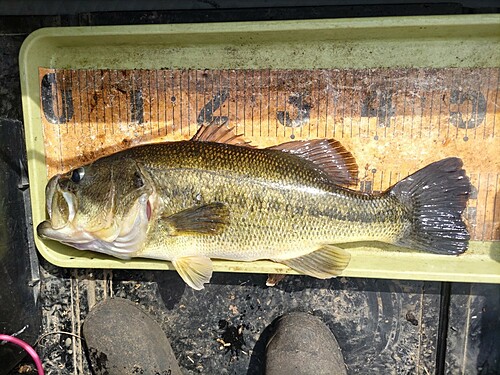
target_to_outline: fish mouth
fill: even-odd
[[[37,235],[41,238],[55,240],[63,242],[70,238],[76,241],[84,241],[86,236],[81,233],[75,235],[77,231],[72,223],[75,217],[77,210],[77,201],[75,195],[62,189],[59,184],[60,174],[52,178],[47,185],[46,190],[46,210],[48,215],[48,219],[40,223],[37,227]]]
[[[47,185],[46,190],[46,209],[49,219],[44,221],[37,226],[37,233],[39,237],[44,238],[58,239],[60,232],[65,232],[62,230],[66,227],[74,220],[77,208],[77,203],[75,195],[62,189],[59,184],[60,175],[52,177]]]
[[[52,226],[52,223],[48,220],[46,220],[42,222],[37,226],[37,236],[43,239],[51,239],[50,233],[54,230]]]
[[[46,189],[46,202],[48,218],[37,226],[37,235],[43,239],[55,240],[81,250],[90,250],[108,254],[123,259],[129,259],[133,253],[141,249],[146,239],[147,230],[152,213],[153,200],[155,195],[142,194],[135,202],[127,213],[118,221],[113,215],[111,209],[104,225],[98,228],[86,228],[78,223],[77,211],[78,207],[76,196],[70,192],[64,191],[59,184],[59,176],[55,176],[49,182]]]

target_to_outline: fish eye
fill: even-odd
[[[139,172],[135,172],[134,174],[133,181],[134,185],[136,188],[140,188],[144,186],[144,182],[142,178],[142,177]]]
[[[84,177],[85,173],[83,166],[72,171],[71,177],[71,181],[72,181],[75,183],[77,183],[81,181]]]

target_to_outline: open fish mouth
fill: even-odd
[[[75,195],[67,191],[63,191],[59,185],[60,174],[52,178],[47,185],[46,190],[46,209],[49,219],[41,223],[37,228],[37,234],[42,238],[50,238],[57,239],[57,232],[59,232],[73,221],[75,217],[77,207],[77,203]]]
[[[76,196],[72,193],[64,190],[60,187],[59,182],[61,176],[57,175],[52,178],[47,185],[46,190],[46,209],[49,219],[44,221],[37,226],[37,234],[40,238],[57,240],[62,242],[69,240],[77,242],[91,239],[82,231],[78,234],[73,222],[75,218],[77,210],[77,201]]]
[[[111,210],[104,226],[97,228],[86,228],[83,224],[79,223],[77,198],[73,193],[63,190],[58,183],[60,176],[55,176],[49,182],[46,189],[46,200],[48,219],[40,223],[37,227],[37,233],[40,238],[55,240],[81,250],[91,250],[107,254],[124,259],[129,259],[132,254],[140,249],[145,241],[149,222],[151,215],[151,198],[146,194],[141,195],[135,202],[131,208],[119,221],[112,216]]]

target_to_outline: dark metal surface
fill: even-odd
[[[500,374],[500,285],[456,283],[451,285],[450,306],[447,335],[446,363],[445,374]]]
[[[350,374],[402,374],[432,374],[435,369],[437,338],[437,317],[439,313],[439,283],[339,278],[334,280],[319,280],[304,276],[288,276],[275,287],[265,287],[266,275],[230,274],[216,273],[203,291],[196,291],[186,286],[176,273],[157,271],[136,272],[132,271],[62,270],[43,262],[44,270],[42,292],[45,308],[51,314],[44,314],[44,325],[53,330],[71,329],[78,332],[84,321],[84,317],[97,301],[114,296],[133,300],[159,322],[170,340],[175,354],[186,374],[262,374],[264,370],[264,352],[270,323],[286,312],[299,311],[308,312],[320,317],[335,334],[342,349]],[[85,374],[88,370],[88,364],[77,341],[66,347],[67,336],[46,337],[39,349],[47,369],[55,371],[58,364],[64,365],[59,374]],[[230,333],[241,331],[240,338]],[[225,347],[220,339],[231,344]]]
[[[20,86],[17,55],[25,35],[12,35],[0,33],[0,43],[2,50],[0,61],[0,286],[0,333],[15,334],[19,338],[33,344],[40,333],[41,325],[41,313],[39,296],[40,282],[38,261],[32,235],[29,196],[29,183],[27,174],[23,130]],[[0,344],[0,374],[6,374],[25,354],[19,348],[10,344]]]
[[[21,186],[20,167],[22,158],[17,155],[22,147],[22,137],[20,131],[21,123],[0,119],[0,248],[0,333],[13,334],[27,342],[33,343],[40,333],[41,319],[40,309],[37,302],[38,294],[38,263],[32,264],[27,235],[27,224],[24,212],[24,193]],[[0,374],[5,373],[25,355],[19,348],[10,344],[0,345]]]
[[[159,11],[166,11],[173,14],[184,11],[191,15],[188,22],[193,22],[198,15],[212,11],[230,13],[225,16],[224,21],[231,17],[238,16],[240,20],[245,11],[258,15],[259,20],[270,16],[266,11],[276,11],[277,16],[291,18],[295,13],[287,13],[286,9],[295,9],[300,18],[310,18],[311,15],[324,13],[323,17],[356,17],[373,14],[375,12],[384,16],[389,16],[402,13],[411,15],[420,14],[442,14],[484,12],[498,6],[498,2],[491,0],[474,1],[470,0],[455,1],[429,0],[420,3],[413,0],[387,0],[383,2],[375,0],[350,1],[346,0],[276,0],[272,1],[264,0],[241,1],[235,0],[205,0],[169,1],[156,0],[128,1],[100,1],[94,0],[80,1],[48,0],[27,0],[7,1],[0,1],[0,14],[9,15],[42,15],[94,13],[101,13],[121,11],[152,13]],[[324,14],[325,9],[335,9],[335,14]],[[244,11],[238,14],[236,10]],[[151,19],[155,20],[154,13]]]

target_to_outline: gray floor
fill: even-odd
[[[205,290],[197,292],[187,287],[175,272],[150,271],[146,272],[112,271],[63,270],[43,262],[42,281],[43,332],[68,331],[78,334],[87,312],[97,302],[110,297],[126,298],[135,302],[159,322],[170,339],[175,353],[186,374],[262,374],[267,328],[278,316],[290,311],[306,311],[322,318],[335,334],[343,351],[349,374],[436,374],[437,352],[444,335],[438,335],[442,284],[431,282],[376,280],[350,278],[323,281],[301,276],[288,276],[274,288],[265,287],[266,275],[228,274],[215,274],[212,282]],[[444,374],[494,374],[498,372],[499,348],[495,344],[498,338],[499,290],[497,286],[476,284],[453,284],[447,331]],[[88,374],[88,366],[80,341],[66,335],[53,335],[44,339],[39,347],[49,374]],[[222,346],[216,339],[231,337],[230,330],[241,328],[242,335],[236,341],[244,343],[241,348],[233,351]]]
[[[25,337],[30,342],[41,334],[52,333],[41,339],[37,349],[43,359],[47,374],[89,374],[89,368],[81,342],[77,337],[53,332],[64,331],[78,335],[88,310],[101,300],[115,296],[130,299],[152,315],[163,327],[186,374],[261,374],[263,370],[263,355],[268,325],[283,313],[293,311],[307,311],[322,318],[335,334],[343,351],[350,374],[500,374],[500,289],[497,285],[477,284],[451,284],[447,283],[344,278],[324,282],[301,276],[289,276],[274,288],[265,287],[265,275],[231,274],[215,274],[211,283],[204,291],[196,292],[186,287],[176,273],[62,269],[40,260],[40,281],[29,284],[31,289],[40,287],[40,295],[34,306],[41,310],[41,328]],[[0,123],[1,175],[13,184],[23,176],[17,159],[23,159],[22,144],[16,145],[22,135],[21,100],[17,59],[20,45],[30,31],[43,26],[98,23],[107,17],[101,13],[75,16],[0,17],[1,64],[0,69]],[[6,220],[0,225],[3,247],[13,257],[18,257],[27,265],[21,276],[36,279],[29,271],[30,238],[11,239],[12,233],[20,233],[31,224],[25,220],[23,198],[27,193],[17,185],[8,187],[16,192],[1,206],[9,208]],[[237,349],[232,351],[221,346],[217,339],[229,337],[241,327],[242,336],[234,338]],[[0,316],[0,331],[11,329],[6,316]],[[0,303],[11,303],[9,293],[0,294]],[[114,23],[128,18],[118,14],[107,19]],[[17,325],[23,326],[28,317],[19,313]],[[32,316],[31,327],[36,327],[36,311]],[[18,367],[12,374],[20,373]]]
[[[98,301],[111,296],[126,298],[136,302],[160,322],[171,341],[174,351],[187,374],[203,373],[214,374],[261,374],[263,370],[263,351],[266,338],[266,327],[277,317],[289,311],[305,311],[321,317],[336,335],[343,350],[350,374],[365,374],[367,369],[372,373],[391,374],[426,374],[435,372],[440,286],[435,283],[355,279],[344,279],[321,281],[306,277],[289,276],[274,288],[265,287],[265,275],[216,274],[205,290],[198,292],[187,287],[174,272],[76,271],[64,271],[45,264],[42,289],[44,312],[43,319],[45,330],[67,330],[78,332],[87,311]],[[67,337],[52,336],[40,346],[49,369],[64,362],[66,373],[87,373],[87,364],[77,341],[65,346]],[[240,350],[230,351],[218,342],[231,327],[242,328],[243,345]]]

